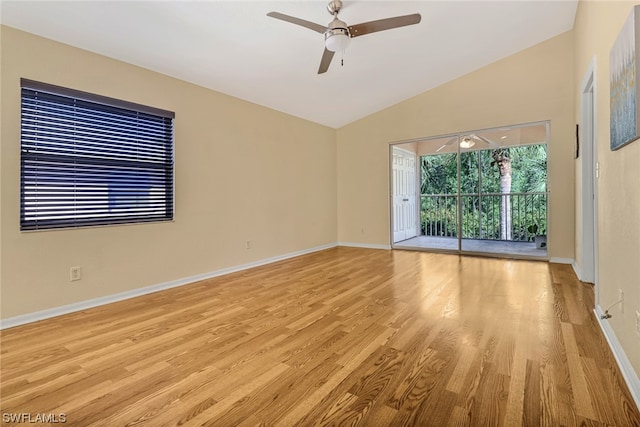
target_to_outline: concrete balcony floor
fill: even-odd
[[[531,242],[505,241],[462,239],[462,251],[505,257],[524,258],[532,258],[544,260],[548,260],[548,254],[546,248],[537,249],[535,243]],[[454,237],[417,236],[406,240],[397,242],[393,244],[393,248],[427,250],[432,249],[438,251],[458,251],[458,239]]]

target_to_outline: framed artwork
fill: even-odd
[[[623,26],[610,52],[610,146],[611,150],[616,150],[633,141],[640,138],[640,126],[639,111],[637,103],[640,98],[640,85],[638,81],[640,68],[636,51],[636,45],[640,46],[640,5],[634,6]]]

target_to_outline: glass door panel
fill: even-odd
[[[420,214],[419,237],[416,242],[420,248],[431,249],[441,251],[459,251],[458,230],[458,172],[457,147],[458,137],[454,135],[434,138],[417,143],[420,167],[419,179],[420,203]]]
[[[547,204],[546,184],[547,180],[546,155],[547,123],[538,124],[482,131],[462,136],[476,142],[471,149],[475,150],[477,170],[469,173],[468,181],[477,181],[477,186],[470,185],[462,190],[461,196],[464,201],[466,190],[473,190],[474,207],[462,209],[463,224],[465,215],[472,218],[468,233],[463,233],[461,244],[462,251],[477,253],[547,258],[546,244],[535,244],[536,238],[546,240]],[[461,176],[461,184],[466,179]],[[462,168],[461,174],[466,173]]]

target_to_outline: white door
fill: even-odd
[[[393,231],[394,243],[417,236],[417,208],[416,195],[417,181],[416,176],[417,158],[415,153],[395,147],[392,148],[392,182],[393,190],[392,194],[393,204]]]

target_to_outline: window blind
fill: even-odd
[[[140,105],[23,79],[21,83],[21,230],[32,230],[172,220],[174,211],[173,172],[173,113]]]

